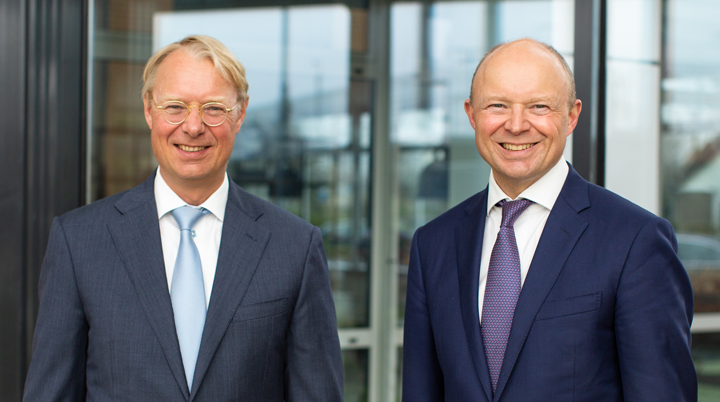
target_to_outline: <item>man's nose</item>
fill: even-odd
[[[505,129],[509,131],[514,134],[519,134],[529,129],[529,124],[526,119],[524,107],[521,105],[513,105],[510,110],[510,114],[505,124]]]
[[[201,109],[198,107],[190,106],[188,109],[188,115],[186,119],[183,123],[183,129],[190,135],[194,137],[199,135],[203,133],[205,129],[205,125],[202,119],[201,113]]]

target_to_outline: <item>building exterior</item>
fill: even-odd
[[[0,343],[0,400],[19,401],[28,364],[37,305],[37,283],[52,218],[69,210],[129,188],[143,181],[156,168],[140,98],[142,68],[153,51],[188,34],[207,34],[222,40],[247,68],[251,103],[227,170],[232,178],[247,190],[277,204],[321,228],[328,257],[345,369],[345,400],[382,402],[399,399],[405,283],[413,230],[486,186],[490,169],[479,156],[462,105],[469,92],[470,78],[481,56],[496,43],[528,36],[553,45],[574,69],[583,111],[565,156],[583,176],[670,220],[679,234],[680,253],[695,289],[696,316],[693,328],[693,354],[700,383],[700,401],[720,400],[720,205],[720,30],[720,4],[711,0],[521,0],[403,1],[379,0],[4,0],[0,6],[0,87],[2,91],[0,222]]]

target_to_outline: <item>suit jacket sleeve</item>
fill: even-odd
[[[687,274],[676,254],[677,246],[672,228],[666,220],[656,218],[645,225],[638,233],[630,250],[618,285],[615,309],[615,328],[624,400],[664,402],[697,401],[697,380],[690,352],[690,329],[693,307],[692,292]]]
[[[288,334],[285,401],[342,401],[343,382],[342,377],[342,365],[334,305],[330,285],[328,269],[320,232],[318,228],[314,228],[309,243],[298,297],[293,310]]]
[[[75,276],[72,258],[60,219],[55,218],[52,225],[49,242],[41,272],[39,284],[40,303],[33,341],[33,355],[25,385],[24,401],[85,401],[85,372],[88,335],[88,324],[85,318]]]
[[[403,378],[403,401],[413,402],[424,401],[439,401],[443,400],[444,389],[442,372],[437,356],[429,312],[419,248],[420,228],[414,235],[411,249],[407,289],[404,329]]]

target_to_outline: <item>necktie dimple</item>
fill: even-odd
[[[513,225],[515,221],[525,209],[531,205],[532,201],[523,199],[515,201],[501,201],[498,205],[502,206],[502,220],[499,232],[491,253],[481,318],[481,330],[494,393],[497,386],[511,327],[515,309],[520,292],[521,284],[519,253]]]
[[[206,316],[206,306],[203,276],[200,255],[193,239],[194,235],[192,228],[199,219],[209,211],[203,208],[199,209],[184,206],[171,211],[181,230],[179,247],[173,273],[171,288],[171,297],[177,334],[189,390],[192,390],[192,382]]]

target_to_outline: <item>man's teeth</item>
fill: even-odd
[[[206,148],[207,147],[200,146],[196,147],[192,147],[183,145],[178,145],[178,147],[182,150],[186,152],[197,152],[202,150]]]
[[[512,144],[502,143],[503,148],[513,151],[518,151],[528,149],[534,145],[533,143],[528,144],[516,145]]]

